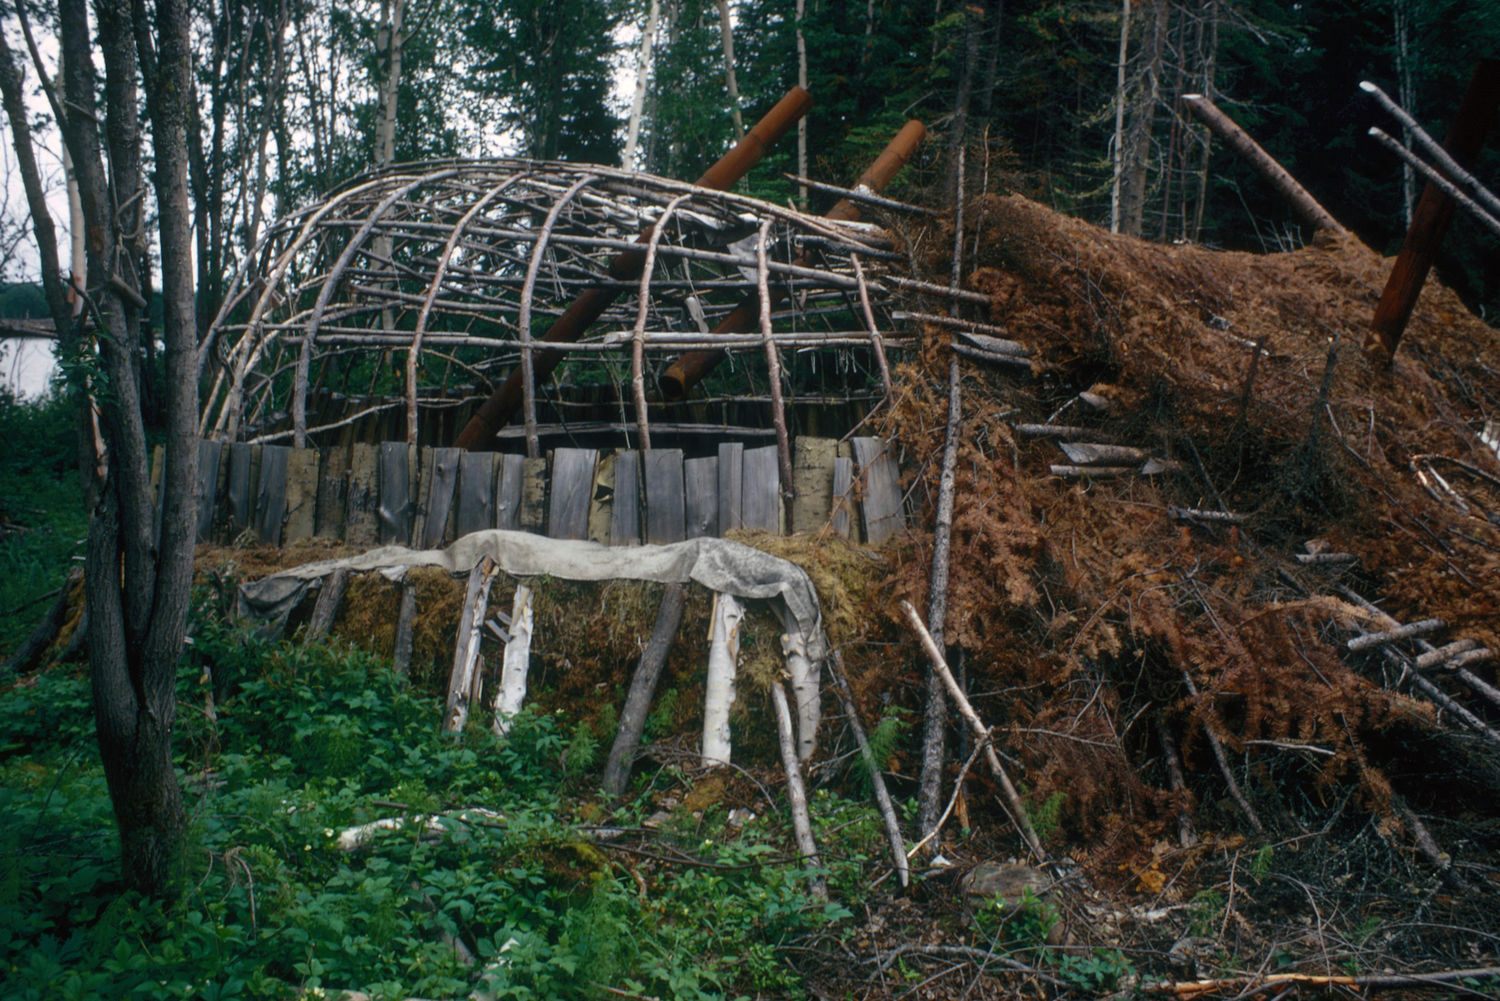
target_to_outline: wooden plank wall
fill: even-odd
[[[588,539],[616,546],[718,536],[739,528],[785,533],[830,531],[852,541],[879,544],[906,525],[896,460],[885,441],[860,437],[846,443],[804,436],[796,442],[795,493],[789,508],[784,501],[776,447],[721,443],[715,455],[686,458],[679,449],[601,453],[596,449],[558,448],[542,459],[407,445],[404,441],[314,449],[204,442],[200,448],[198,541],[232,542],[246,535],[268,544],[285,545],[316,535],[363,547],[396,543],[427,549],[447,545],[460,535],[484,528],[520,529],[561,539]]]

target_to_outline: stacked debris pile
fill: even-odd
[[[1296,252],[1262,256],[1147,243],[1102,231],[1022,198],[986,196],[966,205],[964,287],[988,296],[987,307],[937,297],[912,308],[949,311],[1029,350],[1030,371],[962,358],[962,411],[946,632],[950,658],[965,665],[972,699],[1019,770],[1030,811],[1048,819],[1050,851],[1071,853],[1093,877],[1170,904],[1192,900],[1203,846],[1249,835],[1275,845],[1321,835],[1346,839],[1317,865],[1373,837],[1384,866],[1490,895],[1500,889],[1492,854],[1500,840],[1500,692],[1495,691],[1500,569],[1500,336],[1435,281],[1424,292],[1395,363],[1388,368],[1361,348],[1389,263],[1350,237],[1325,237]],[[948,408],[949,324],[928,324],[922,361],[901,373],[902,392],[883,429],[903,444],[916,498],[935,505]],[[934,276],[951,271],[952,223],[905,233],[915,258]],[[893,578],[896,597],[927,607],[927,543],[921,539]],[[925,662],[914,649],[906,682],[915,694]],[[996,802],[977,777],[968,778],[973,804]],[[946,850],[967,850],[954,832]]]

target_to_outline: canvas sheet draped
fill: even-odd
[[[355,556],[303,564],[239,586],[237,608],[239,615],[259,619],[278,630],[312,584],[340,568],[355,572],[381,572],[398,579],[410,567],[440,567],[454,574],[467,573],[488,555],[504,573],[519,577],[552,576],[573,581],[638,580],[665,583],[695,582],[714,591],[731,594],[738,598],[781,601],[787,633],[806,644],[807,659],[818,665],[827,653],[817,594],[807,574],[792,562],[743,544],[718,538],[701,538],[668,545],[609,547],[586,541],[556,540],[528,533],[494,529],[464,535],[444,549],[419,550],[398,546],[380,547]]]

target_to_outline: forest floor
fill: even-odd
[[[846,716],[831,713],[808,781],[828,900],[794,851],[765,684],[780,670],[779,625],[761,608],[746,618],[734,769],[704,771],[693,752],[710,597],[692,592],[629,798],[616,806],[597,795],[597,769],[661,590],[653,585],[551,583],[539,592],[531,708],[504,742],[477,719],[457,742],[435,730],[463,582],[424,577],[410,679],[398,684],[387,664],[398,592],[377,574],[353,582],[331,644],[257,641],[224,617],[232,581],[329,554],[316,544],[281,553],[236,546],[202,552],[193,648],[180,678],[179,756],[193,824],[190,870],[172,906],[117,896],[109,809],[89,732],[87,680],[74,662],[8,682],[0,693],[0,803],[13,820],[0,843],[0,993],[7,997],[279,997],[349,988],[380,996],[750,998],[1491,997],[1500,989],[1500,707],[1493,650],[1500,650],[1500,336],[1437,284],[1426,289],[1393,366],[1360,348],[1388,263],[1356,242],[1324,239],[1296,253],[1248,256],[1114,237],[1019,198],[985,198],[969,207],[963,283],[989,297],[972,315],[1031,351],[1028,367],[962,361],[946,645],[1048,855],[1030,860],[974,747],[954,732],[944,790],[960,789],[932,850],[914,853],[912,887],[898,886]],[[743,539],[799,563],[812,576],[874,750],[912,839],[926,662],[897,608],[927,608],[938,481],[949,428],[949,330],[931,327],[873,425],[901,446],[914,529],[878,553],[825,537]],[[954,233],[939,222],[902,233],[921,271],[946,275]],[[1395,624],[1433,620],[1422,633],[1382,638]],[[361,841],[355,826],[403,817]]]

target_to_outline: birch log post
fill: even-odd
[[[607,795],[617,798],[623,794],[649,711],[668,653],[680,626],[685,604],[685,591],[683,585],[674,583],[666,585],[652,633],[642,653],[631,683],[616,735],[604,771],[602,786]]]
[[[520,711],[525,698],[529,665],[530,647],[534,622],[532,590],[527,583],[518,582],[512,605],[509,639],[504,648],[501,678],[493,705],[494,718],[492,724],[492,731],[501,737],[509,733],[512,718]]]
[[[1332,215],[1247,133],[1214,104],[1207,96],[1200,94],[1185,94],[1182,99],[1194,115],[1207,126],[1238,154],[1268,183],[1282,196],[1301,219],[1316,229],[1342,233],[1348,232]]]
[[[741,604],[731,595],[717,592],[711,617],[710,648],[707,672],[701,757],[705,766],[729,764],[731,758],[732,744],[729,722],[729,712],[735,698],[735,679],[739,648],[739,628],[744,613]]]
[[[1047,856],[1031,824],[1024,806],[989,739],[989,730],[982,722],[953,676],[940,650],[923,624],[914,607],[908,602],[903,601],[900,606],[917,634],[934,667],[959,711],[974,732],[977,739],[985,742],[985,757],[1002,790],[1004,805],[1037,862],[1046,862]]]
[[[787,780],[789,805],[793,823],[794,836],[799,853],[806,864],[815,868],[821,868],[821,863],[812,833],[805,788],[800,770],[788,701],[779,681],[771,684],[771,693],[778,729],[780,747]],[[818,900],[827,900],[827,887],[822,875],[813,875],[810,882],[811,895]]]
[[[464,606],[460,622],[449,686],[443,725],[444,732],[458,734],[467,722],[469,708],[475,684],[474,676],[478,667],[483,623],[490,589],[498,569],[494,562],[486,556],[469,574]]]
[[[815,751],[817,734],[821,717],[820,696],[821,680],[819,668],[808,657],[807,638],[798,628],[789,611],[783,609],[783,627],[786,631],[780,639],[791,682],[796,710],[798,756],[801,761],[809,761]]]

